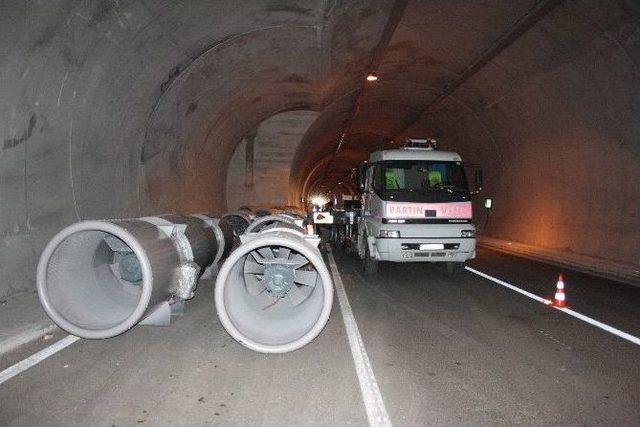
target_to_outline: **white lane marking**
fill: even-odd
[[[0,384],[1,384],[32,367],[58,352],[69,346],[79,340],[80,338],[69,334],[68,336],[60,340],[48,347],[34,354],[1,372],[0,373]]]
[[[14,335],[9,338],[0,338],[0,356],[13,351],[19,347],[36,339],[47,333],[51,332],[57,328],[56,326],[47,321],[43,321],[32,325],[26,330]]]
[[[516,292],[520,293],[528,297],[544,304],[547,304],[547,300],[543,298],[531,293],[510,284],[480,271],[474,269],[466,265],[465,269],[475,274],[492,281],[501,285]]]
[[[390,426],[392,425],[385,406],[368,356],[353,313],[339,272],[330,248],[327,247],[329,263],[333,278],[351,351],[357,374],[362,396],[370,426]]]
[[[482,272],[467,266],[465,269],[475,274],[492,281],[512,290],[528,297],[565,313],[590,324],[626,340],[637,345],[640,345],[640,338],[632,335],[608,325],[565,307],[558,307],[550,305],[551,301],[526,291],[494,277]]]

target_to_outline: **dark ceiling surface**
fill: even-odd
[[[320,113],[298,147],[291,175],[290,202],[331,187],[348,178],[351,169],[373,150],[396,145],[407,137],[436,137],[443,149],[457,150],[468,162],[481,164],[485,172],[485,194],[494,198],[496,207],[483,233],[494,237],[637,264],[640,251],[640,104],[638,64],[640,60],[640,4],[634,0],[532,1],[400,1],[280,0],[208,1],[5,1],[0,4],[0,195],[0,231],[4,237],[0,253],[12,265],[1,272],[15,288],[26,287],[42,246],[60,227],[78,219],[133,216],[164,211],[224,211],[226,168],[238,142],[266,119],[286,110],[314,110]],[[362,79],[373,68],[380,80],[369,85]]]

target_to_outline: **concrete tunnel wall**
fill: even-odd
[[[188,6],[171,2],[56,1],[39,3],[16,1],[2,2],[0,17],[0,126],[3,144],[0,156],[0,236],[0,296],[34,288],[35,264],[44,245],[61,227],[82,219],[128,217],[161,212],[225,211],[225,169],[238,142],[262,121],[282,111],[318,109],[332,93],[332,87],[361,74],[369,52],[385,22],[390,5],[385,1],[371,6],[317,2],[256,2],[190,2]],[[362,10],[369,11],[351,37],[333,41],[331,27],[361,14]]]
[[[35,264],[44,245],[61,227],[82,219],[128,217],[161,212],[224,211],[226,207],[228,166],[238,143],[268,118],[289,110],[319,111],[294,154],[288,201],[298,201],[304,193],[334,187],[366,153],[407,136],[432,136],[485,169],[486,193],[494,198],[496,206],[484,235],[623,263],[633,270],[640,262],[640,122],[638,69],[640,38],[638,3],[631,1],[563,1],[434,108],[428,105],[479,56],[534,6],[534,2],[448,2],[410,1],[378,65],[379,84],[368,92],[342,152],[334,160],[331,155],[352,108],[395,2],[295,1],[153,2],[77,1],[27,2],[15,0],[0,4],[0,296],[34,288]]]
[[[266,120],[259,125],[255,132],[244,137],[237,147],[229,164],[227,172],[226,183],[227,206],[231,211],[243,206],[289,206],[290,171],[295,167],[292,163],[298,145],[309,127],[317,117],[318,113],[310,111],[291,111],[278,114]]]

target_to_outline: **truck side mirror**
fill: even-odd
[[[477,169],[475,172],[475,184],[477,191],[480,191],[482,189],[483,183],[483,174],[481,169]]]
[[[366,169],[367,164],[363,164],[358,166],[357,171],[357,182],[359,190],[362,191],[365,189],[366,177],[366,173],[367,167]]]

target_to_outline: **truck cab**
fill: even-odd
[[[472,222],[472,208],[471,197],[461,157],[457,153],[435,150],[431,145],[373,152],[358,171],[362,211],[358,221],[358,254],[362,258],[365,272],[370,273],[377,271],[378,261],[403,262],[444,262],[451,273],[463,269],[466,261],[475,257],[475,227]]]

